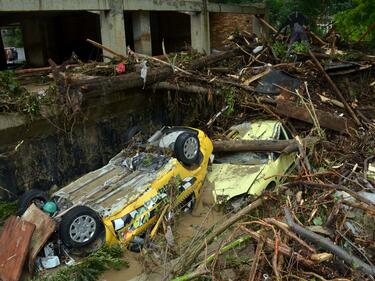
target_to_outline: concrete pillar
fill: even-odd
[[[137,11],[132,13],[133,32],[134,38],[134,45],[135,51],[139,53],[148,55],[152,55],[151,31],[150,22],[150,15],[149,11]]]
[[[101,11],[100,14],[101,36],[102,44],[107,47],[117,52],[126,55],[126,49],[125,28],[124,19],[123,0],[111,0],[109,2],[111,10],[107,11]],[[103,51],[103,55],[112,57],[113,55],[107,52],[108,51]]]
[[[44,26],[42,21],[38,19],[32,18],[34,19],[26,19],[22,21],[23,39],[26,60],[28,64],[34,67],[39,67],[44,66],[48,64],[47,60],[46,47],[46,42]]]
[[[1,31],[0,29],[0,70],[5,70],[7,68],[7,64],[5,52],[2,38]]]
[[[210,39],[209,18],[209,14],[206,10],[201,12],[192,14],[190,17],[191,19],[191,44],[192,48],[198,51],[203,53],[210,54]]]

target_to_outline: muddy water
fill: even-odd
[[[213,208],[214,202],[212,196],[212,191],[210,185],[204,184],[201,191],[201,196],[196,206],[191,214],[182,214],[179,218],[177,224],[174,228],[174,235],[177,243],[181,245],[188,242],[188,240],[194,237],[196,233],[208,228],[210,226],[224,220],[225,218],[224,214],[218,211]],[[129,264],[129,267],[118,271],[114,270],[111,270],[105,273],[100,280],[103,281],[126,281],[131,279],[142,273],[143,269],[140,254],[130,252],[126,254],[126,260]]]

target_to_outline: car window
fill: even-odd
[[[233,153],[221,155],[222,156],[217,157],[215,162],[220,163],[238,164],[251,165],[257,165],[264,164],[268,163],[271,154],[269,153],[253,152],[236,152],[238,153]]]

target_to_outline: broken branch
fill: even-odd
[[[340,258],[344,260],[347,264],[351,266],[355,269],[367,274],[371,275],[375,275],[375,267],[367,264],[358,258],[348,253],[340,247],[334,244],[330,240],[311,231],[306,229],[303,227],[295,223],[290,212],[287,208],[284,208],[284,211],[287,223],[291,229],[305,239],[313,243],[318,245],[324,249],[331,252]]]

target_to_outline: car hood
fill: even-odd
[[[58,191],[53,195],[67,199],[73,205],[87,205],[104,217],[117,211],[136,200],[150,189],[152,183],[168,171],[174,168],[176,160],[167,156],[148,153],[142,153],[130,158],[122,157],[118,157],[105,166],[95,171],[91,172],[80,178]]]
[[[239,195],[247,193],[252,186],[256,183],[258,177],[263,170],[266,164],[254,165],[223,164],[222,164],[213,164],[207,175],[207,179],[213,187],[213,195],[216,203],[220,204],[227,200]],[[251,193],[257,194],[257,190],[253,188]]]

